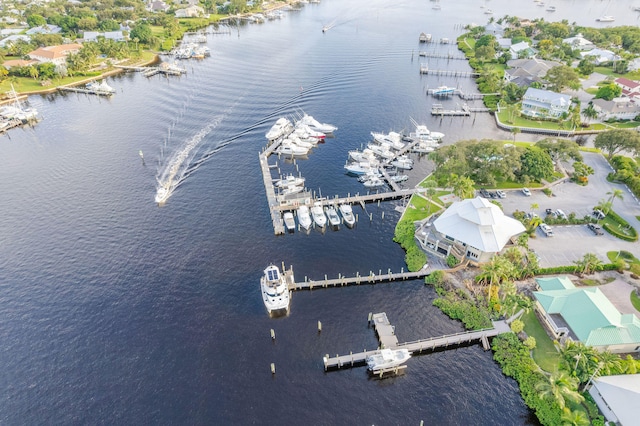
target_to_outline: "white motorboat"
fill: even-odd
[[[309,211],[308,207],[304,205],[303,205],[299,207],[298,207],[297,211],[298,221],[301,227],[305,229],[305,230],[309,230],[312,224],[312,220]]]
[[[433,132],[428,129],[426,125],[422,125],[417,123],[412,117],[410,120],[415,127],[415,131],[409,134],[409,137],[414,140],[429,141],[435,141],[437,142],[444,138],[445,134],[438,132]]]
[[[296,156],[303,156],[308,153],[309,149],[300,146],[288,140],[284,140],[281,144],[276,151],[280,154]]]
[[[165,186],[161,186],[157,188],[157,191],[155,197],[155,202],[159,204],[161,204],[165,203],[168,198],[169,198],[170,192],[168,187]]]
[[[302,192],[304,190],[304,186],[295,185],[291,185],[289,186],[283,187],[280,192],[280,196],[281,195],[285,197]]]
[[[596,19],[596,21],[601,22],[614,22],[615,20],[614,16],[606,15],[601,17],[600,17]]]
[[[546,10],[550,12],[554,12],[556,11],[556,7],[554,6],[549,6]]]
[[[305,181],[305,177],[295,177],[294,175],[290,174],[285,177],[280,179],[275,182],[275,186],[279,188],[293,186],[300,186],[304,185]]]
[[[405,156],[400,156],[402,157],[398,157],[389,164],[399,169],[406,170],[411,170],[413,167],[413,160]]]
[[[390,349],[381,349],[380,352],[370,356],[366,359],[368,370],[375,374],[383,370],[390,369],[401,365],[407,361],[411,356],[411,355],[407,349],[398,349],[394,350]]]
[[[385,185],[385,181],[379,177],[373,176],[372,177],[366,180],[363,184],[365,187],[370,188],[376,188],[381,187]]]
[[[285,117],[280,117],[276,122],[265,135],[268,140],[271,141],[275,140],[281,137],[289,134],[293,130],[293,126],[291,122]]]
[[[7,119],[17,119],[24,123],[25,123],[37,120],[38,116],[38,111],[34,108],[23,108],[19,102],[14,103],[16,104],[5,105],[0,108],[0,117]]]
[[[448,96],[453,94],[455,90],[455,87],[441,86],[433,90],[433,95],[436,96]]]
[[[392,160],[397,155],[391,151],[389,144],[383,144],[377,145],[373,143],[368,144],[368,149],[372,152],[377,156],[385,160]]]
[[[108,96],[117,92],[103,80],[99,81],[101,82],[93,81],[86,84],[86,89],[95,94]]]
[[[358,177],[358,181],[361,182],[365,182],[370,179],[373,178],[382,178],[382,174],[380,173],[379,169],[375,169],[375,170],[368,171],[368,172]]]
[[[294,232],[295,230],[295,220],[292,212],[285,212],[283,215],[283,220],[286,228],[288,232]]]
[[[369,149],[370,148],[366,148],[362,151],[356,150],[352,150],[348,152],[349,158],[354,161],[359,162],[368,162],[377,161],[376,155],[373,150]]]
[[[337,229],[339,226],[341,221],[339,216],[334,206],[330,205],[326,208],[326,215],[328,218],[329,224],[333,227],[331,228]]]
[[[437,147],[437,143],[433,145],[429,143],[424,141],[419,141],[411,150],[412,152],[419,153],[427,153],[435,151]]]
[[[351,205],[347,204],[340,204],[338,208],[343,218],[345,224],[350,228],[354,226],[356,221],[355,218],[354,214],[353,214]]]
[[[390,176],[390,178],[393,182],[398,183],[403,182],[408,180],[408,176],[406,175],[393,175],[395,176]]]
[[[326,138],[326,134],[322,132],[315,130],[312,129],[307,125],[303,123],[297,122],[295,128],[296,131],[299,131],[307,134],[308,136],[309,137],[319,139],[323,139],[322,140]]]
[[[406,145],[402,141],[402,135],[393,131],[386,134],[378,132],[371,132],[371,135],[375,141],[381,144],[385,144],[396,150],[401,150]]]
[[[305,149],[310,150],[316,145],[316,143],[312,143],[309,141],[300,139],[297,135],[293,134],[292,134],[287,137],[283,143],[288,140],[289,141],[294,144]]]
[[[337,127],[326,123],[321,123],[316,120],[311,116],[305,113],[301,119],[297,122],[306,125],[313,130],[327,134],[331,134],[337,130]]]
[[[322,228],[326,227],[327,219],[324,213],[321,203],[314,203],[313,207],[311,209],[311,215],[313,219],[314,223],[319,227]]]
[[[355,163],[349,163],[344,166],[346,173],[352,175],[356,176],[363,175],[371,171],[374,171],[378,169],[378,164],[374,165],[370,162],[357,162]]]
[[[288,286],[286,282],[286,278],[282,275],[278,267],[270,264],[264,271],[264,274],[261,279],[261,290],[264,304],[270,314],[277,312],[287,313],[289,309],[290,298]]]

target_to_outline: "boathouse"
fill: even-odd
[[[607,350],[614,353],[621,353],[640,352],[640,320],[633,314],[622,314],[598,287],[577,287],[566,277],[555,277],[553,278],[536,278],[537,285],[540,290],[533,293],[536,302],[535,309],[541,322],[556,339],[571,339],[575,341],[579,341],[600,351]]]
[[[525,227],[518,221],[504,215],[503,211],[496,205],[481,197],[455,202],[432,223],[426,222],[421,225],[415,235],[424,250],[443,257],[453,255],[459,260],[467,259],[473,262],[481,263],[489,260],[495,254],[499,252],[516,236],[526,231]]]

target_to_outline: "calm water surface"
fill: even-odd
[[[460,139],[502,136],[488,116],[434,120],[428,113],[433,100],[425,96],[425,89],[445,84],[473,91],[471,79],[419,76],[418,35],[422,31],[454,39],[463,23],[487,21],[478,1],[442,1],[438,12],[426,1],[322,1],[276,22],[233,28],[231,35],[208,35],[211,59],[182,62],[189,72],[181,78],[147,78],[133,73],[107,80],[119,92],[110,100],[75,95],[30,97],[44,119],[33,128],[14,129],[0,139],[0,424],[419,424],[536,424],[517,392],[517,387],[479,346],[415,357],[403,377],[380,381],[368,379],[364,368],[323,373],[322,355],[375,348],[377,340],[366,324],[368,312],[386,311],[401,341],[462,331],[430,304],[436,295],[419,281],[295,293],[288,318],[268,319],[258,287],[262,269],[272,262],[292,264],[299,279],[404,267],[403,252],[391,239],[398,216],[394,202],[355,208],[361,219],[356,229],[274,237],[256,155],[265,145],[264,134],[276,118],[302,110],[339,127],[336,137],[315,149],[306,160],[280,163],[282,173],[300,170],[312,190],[327,195],[363,192],[363,186],[342,172],[348,151],[368,142],[370,131],[409,130],[410,116],[447,135],[447,144]],[[616,23],[636,24],[631,2],[557,1],[555,18],[590,23],[604,13],[618,16]],[[180,183],[164,208],[153,204],[157,179],[171,165],[176,154],[188,151],[180,169]],[[548,16],[534,3],[487,0],[496,15]],[[429,60],[430,67],[469,70],[464,61]],[[415,183],[429,170],[426,161],[419,161],[409,183]],[[455,51],[452,45],[431,45],[428,49],[443,53]],[[324,35],[320,28],[331,21],[336,25]],[[324,324],[321,335],[315,330],[318,319]],[[273,377],[268,368],[273,361],[278,371]],[[269,329],[274,328],[278,340],[271,341]]]

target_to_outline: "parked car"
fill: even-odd
[[[599,225],[591,223],[590,222],[587,226],[595,235],[599,236],[604,234],[604,233]]]
[[[492,198],[490,192],[483,188],[482,190],[481,188],[479,192],[480,196],[481,196],[485,198]]]
[[[526,196],[531,196],[531,193],[529,189],[527,188],[522,188],[522,193]]]
[[[545,211],[547,215],[549,215],[553,213],[553,210],[551,208],[547,208]]]
[[[604,219],[605,215],[606,216],[601,210],[595,209],[594,209],[592,213],[592,214],[595,218],[599,220]]]
[[[533,212],[529,212],[524,215],[524,218],[528,220],[539,217],[539,215],[537,213]]]
[[[548,237],[553,236],[553,230],[547,224],[543,223],[539,225],[539,229]]]
[[[501,190],[498,190],[495,192],[498,198],[506,198],[506,194],[505,192]]]
[[[554,213],[554,216],[557,218],[567,220],[568,218],[566,214],[560,209],[556,209]]]

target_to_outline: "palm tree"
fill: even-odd
[[[578,380],[574,377],[570,376],[566,371],[561,370],[557,370],[536,385],[535,388],[539,393],[540,398],[549,398],[557,403],[561,409],[565,408],[567,400],[580,403],[585,399],[577,390],[578,386]]]
[[[620,189],[613,189],[612,191],[608,192],[607,191],[607,195],[611,195],[608,202],[610,203],[610,207],[612,210],[613,203],[616,198],[623,200],[623,191]]]
[[[561,365],[566,369],[582,383],[586,383],[590,377],[597,368],[597,351],[591,347],[587,346],[580,342],[575,342],[569,339],[561,349],[560,347]]]
[[[494,285],[500,285],[501,282],[514,276],[514,266],[509,260],[502,256],[494,255],[489,262],[481,266],[483,272],[477,277],[480,282],[484,282],[489,284],[488,295],[489,293],[489,300],[491,299],[492,291]]]
[[[590,274],[598,270],[602,267],[602,262],[595,254],[591,253],[586,253],[583,258],[573,262],[577,265],[578,272],[586,274]]]
[[[517,127],[513,127],[511,128],[511,132],[513,135],[513,139],[514,143],[516,139],[516,135],[520,133],[521,131],[521,129]]]
[[[604,200],[600,200],[600,202],[594,207],[599,210],[606,215],[607,214],[608,214],[611,209],[611,202],[606,201]]]
[[[471,178],[463,176],[459,176],[453,173],[450,178],[449,183],[453,190],[453,193],[461,199],[472,198],[475,194],[474,182]]]
[[[612,353],[609,351],[602,351],[597,356],[598,362],[604,375],[609,375],[618,374],[622,373],[622,361],[619,355]]]
[[[563,425],[580,426],[587,426],[591,424],[589,419],[585,412],[578,410],[572,411],[567,408],[565,408],[561,417],[562,422]]]

